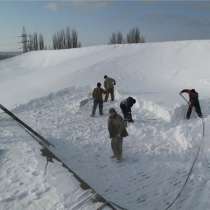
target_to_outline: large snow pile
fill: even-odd
[[[202,137],[203,131],[201,120],[194,115],[190,121],[186,121],[184,117],[187,107],[186,103],[177,95],[182,88],[194,88],[200,93],[201,105],[205,118],[205,127],[210,126],[208,105],[210,101],[208,94],[210,89],[210,59],[210,41],[186,41],[184,42],[176,42],[129,45],[119,45],[92,47],[70,50],[32,52],[0,62],[0,81],[1,103],[10,108],[14,108],[14,112],[43,135],[55,145],[54,152],[100,194],[106,198],[130,210],[140,209],[153,210],[166,209],[177,196],[186,180],[195,158],[201,145],[202,146],[191,175],[183,191],[171,209],[204,210],[210,209],[210,203],[208,196],[210,192],[209,173],[209,165],[210,157],[208,153],[210,146],[208,140],[210,133],[206,128],[204,137]],[[129,95],[134,97],[138,100],[133,109],[135,123],[128,126],[129,137],[124,140],[124,160],[120,163],[110,160],[111,152],[109,136],[107,130],[107,115],[109,107],[114,107],[119,111],[119,102]],[[26,197],[33,204],[33,192],[44,200],[38,190],[32,191],[39,182],[43,182],[43,192],[50,191],[48,195],[53,201],[52,205],[45,205],[44,209],[71,209],[73,205],[65,196],[62,197],[63,206],[58,208],[62,203],[53,190],[58,185],[48,186],[44,177],[35,171],[37,182],[30,188],[32,195],[23,187],[17,188],[18,192],[9,191],[6,197],[2,189],[0,193],[0,201],[5,209],[16,209],[15,205],[22,209],[33,209],[25,200],[22,205],[20,200]],[[80,101],[87,97],[98,81],[102,82],[105,74],[116,79],[116,101],[104,104],[104,110],[105,116],[92,118],[90,116],[92,105],[91,101],[81,108]],[[31,151],[27,147],[33,148],[33,144],[25,139],[21,133],[17,134],[11,122],[5,126],[5,117],[1,121],[2,128],[0,154],[2,162],[7,156],[4,150],[12,151],[12,147],[8,146],[10,142],[18,147],[23,147],[26,155]],[[0,172],[2,178],[0,183],[5,184],[5,174]],[[29,164],[22,161],[19,166],[26,168]],[[29,176],[22,178],[21,183],[28,182]],[[10,166],[9,162],[5,162],[5,168]],[[9,134],[9,140],[8,145],[5,140]],[[26,193],[21,196],[24,189]],[[72,192],[68,191],[63,194]],[[3,132],[6,128],[7,132]]]
[[[132,45],[119,45],[92,47],[70,50],[32,52],[0,62],[0,80],[1,102],[9,107],[15,104],[19,104],[27,101],[67,87],[74,86],[80,87],[89,86],[94,87],[96,82],[103,79],[104,73],[113,76],[118,82],[118,89],[121,93],[134,94],[143,94],[147,95],[152,94],[167,93],[167,96],[172,95],[170,99],[174,98],[173,103],[178,101],[177,92],[183,87],[194,87],[203,94],[208,94],[208,88],[210,87],[209,70],[210,66],[209,57],[210,41],[189,41],[187,42],[175,42]],[[161,103],[169,101],[165,96]]]

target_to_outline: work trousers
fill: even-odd
[[[110,94],[111,96],[111,101],[114,101],[114,88],[109,88],[111,89],[106,89],[106,91],[105,100],[103,101],[107,102]]]
[[[111,147],[114,155],[119,161],[122,157],[122,145],[123,141],[122,137],[115,137],[111,139]]]
[[[190,104],[188,108],[188,110],[186,116],[187,119],[190,119],[190,117],[193,107],[195,107],[195,110],[199,117],[202,117],[202,114],[200,106],[199,101],[197,101],[195,102]]]
[[[131,108],[128,108],[125,104],[121,103],[120,106],[121,110],[123,114],[124,120],[130,122],[128,121],[132,122],[133,121],[131,112]]]
[[[100,101],[94,100],[93,103],[92,116],[94,116],[97,108],[98,105],[99,107],[99,114],[102,115],[103,115],[103,101]]]

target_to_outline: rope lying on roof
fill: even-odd
[[[187,175],[187,177],[183,185],[178,193],[174,199],[164,210],[167,210],[171,208],[181,195],[188,182],[191,175],[193,171],[195,164],[197,161],[200,153],[201,147],[204,141],[205,133],[205,126],[203,118],[201,118],[202,122],[202,138],[198,148],[197,152],[193,161],[190,169]]]

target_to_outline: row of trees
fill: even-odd
[[[123,32],[112,33],[109,43],[110,44],[116,44],[133,43],[144,43],[145,41],[145,39],[143,35],[141,35],[140,31],[138,28],[135,28],[131,29],[127,34],[125,39],[122,33]]]
[[[44,40],[44,38],[42,34],[40,33],[41,34],[36,33],[30,34],[27,35],[25,28],[23,26],[22,35],[21,33],[22,41],[21,40],[23,51],[24,53],[28,51],[37,50],[41,50],[45,49]]]
[[[78,35],[77,31],[75,30],[70,31],[69,27],[67,27],[66,30],[62,30],[54,34],[52,38],[52,43],[53,49],[59,49],[76,48],[81,47],[81,42],[79,42]],[[45,45],[44,38],[42,34],[40,33],[27,34],[25,28],[26,27],[23,27],[21,36],[22,40],[21,41],[22,45],[23,53],[34,50],[40,50],[47,49],[47,47]]]
[[[78,32],[75,30],[71,30],[68,26],[67,28],[55,33],[52,38],[52,43],[53,49],[60,49],[77,48],[81,47],[81,43],[78,38]],[[25,28],[23,27],[22,33],[21,35],[22,39],[21,43],[22,43],[23,52],[25,52],[35,50],[40,50],[47,49],[47,48],[44,43],[44,38],[42,34],[40,33],[27,34]],[[145,39],[143,35],[141,35],[140,31],[138,28],[134,28],[129,31],[125,37],[123,36],[122,32],[112,33],[109,43],[110,44],[115,44],[134,43],[144,43]]]
[[[53,35],[53,48],[56,49],[62,49],[77,48],[81,47],[81,42],[79,42],[78,38],[78,34],[76,30],[74,30],[70,31],[69,27],[67,27],[66,30],[62,30],[58,32]]]

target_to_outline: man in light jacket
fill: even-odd
[[[107,76],[106,74],[104,77],[105,81],[104,79],[104,87],[106,91],[105,100],[103,101],[107,102],[109,95],[110,93],[111,97],[111,101],[114,101],[114,85],[116,85],[116,81],[112,78]]]

